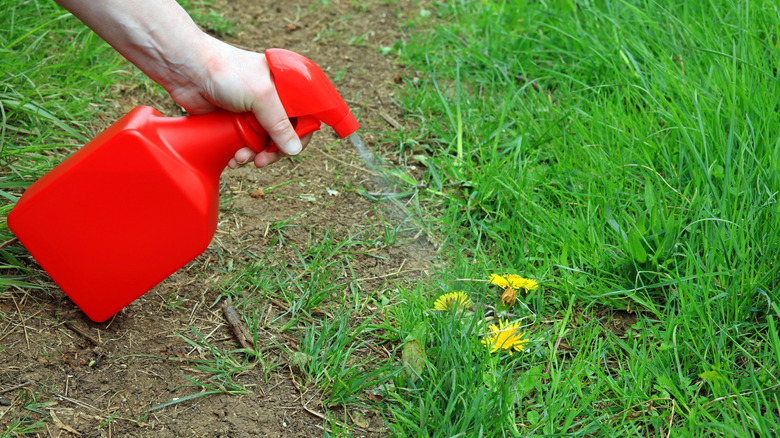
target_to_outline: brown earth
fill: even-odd
[[[386,190],[346,141],[337,142],[333,132],[324,128],[297,159],[285,159],[263,170],[247,167],[223,173],[222,207],[217,235],[205,253],[105,323],[93,323],[86,318],[31,260],[30,268],[39,270],[42,291],[7,291],[0,296],[0,429],[5,432],[13,419],[43,420],[40,436],[226,436],[317,437],[337,426],[349,428],[354,436],[386,436],[381,413],[371,408],[324,407],[320,392],[305,383],[279,348],[265,351],[266,360],[279,366],[268,370],[250,359],[234,381],[249,392],[239,395],[219,394],[193,398],[202,390],[187,378],[204,383],[210,375],[197,369],[197,360],[210,358],[208,351],[184,340],[197,341],[193,328],[203,335],[208,344],[221,351],[240,348],[220,308],[225,301],[221,284],[252,260],[248,253],[261,254],[273,247],[275,261],[294,271],[299,253],[304,253],[310,241],[320,242],[326,232],[342,240],[355,235],[373,237],[386,221],[395,226],[402,217],[358,192]],[[373,133],[398,129],[404,119],[393,102],[397,77],[405,75],[403,68],[378,52],[380,46],[392,46],[399,37],[399,21],[418,11],[409,3],[335,1],[328,3],[297,1],[280,2],[241,0],[221,3],[215,12],[236,20],[236,33],[227,41],[259,52],[269,47],[284,47],[308,56],[326,72],[359,118],[364,140],[370,148],[391,161],[394,146]],[[394,244],[365,247],[351,255],[352,275],[338,280],[368,297],[392,289],[395,282],[412,282],[425,277],[436,255],[424,233],[412,231]],[[256,302],[265,316],[261,332],[293,351],[300,340],[301,330],[278,333],[279,326],[290,319],[293,290]],[[143,87],[125,84],[118,88],[118,115],[139,104],[153,105],[167,115],[177,115],[178,109],[170,100]],[[373,345],[358,352],[366,357],[393,355],[394,345]],[[301,324],[316,324],[329,313],[326,301],[320,314],[302,319]],[[279,245],[274,225],[284,222],[293,225],[285,229],[285,243]],[[355,319],[378,318],[369,305]],[[265,194],[260,191],[293,179],[291,183]],[[331,411],[339,424],[324,420],[326,408]]]

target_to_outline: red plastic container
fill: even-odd
[[[248,146],[259,152],[273,144],[253,115],[220,111],[204,115],[180,117],[164,117],[151,107],[137,107],[29,187],[8,216],[8,225],[31,254],[68,296],[94,321],[104,321],[203,252],[211,241],[217,227],[219,178],[227,163],[239,148]],[[338,135],[343,137],[357,130],[357,123],[344,102],[319,68],[298,54],[273,48],[266,52],[282,102],[300,137],[319,128],[321,120],[333,125]]]

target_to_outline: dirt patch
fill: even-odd
[[[383,436],[381,413],[370,408],[328,407],[342,413],[340,423],[324,422],[322,396],[315,387],[306,387],[293,365],[276,349],[269,349],[265,357],[276,366],[268,370],[263,362],[248,360],[232,379],[245,393],[233,395],[208,393],[213,372],[204,372],[199,363],[215,353],[195,345],[202,335],[209,345],[221,351],[239,348],[219,306],[224,300],[221,284],[253,257],[274,247],[274,261],[294,270],[309,244],[329,236],[341,241],[360,235],[349,261],[352,277],[341,282],[368,295],[390,291],[394,282],[412,282],[425,277],[436,256],[424,233],[404,232],[391,244],[376,244],[385,223],[399,219],[376,202],[359,193],[360,189],[375,191],[382,189],[351,147],[325,128],[299,158],[284,160],[263,170],[246,167],[222,175],[222,208],[217,236],[205,253],[104,324],[91,323],[41,271],[41,289],[31,292],[6,292],[0,299],[0,426],[4,431],[21,418],[42,421],[40,435],[127,436],[236,436],[298,437],[323,436],[323,430],[342,426],[356,436]],[[399,36],[398,23],[406,14],[415,12],[410,4],[334,2],[324,6],[301,1],[279,2],[238,0],[220,5],[218,12],[236,20],[238,32],[226,40],[254,51],[278,46],[304,54],[322,67],[360,119],[364,141],[373,149],[387,153],[394,148],[371,133],[389,129],[389,124],[404,121],[392,102],[396,78],[403,69],[379,53],[379,47],[392,46]],[[264,307],[262,333],[293,351],[301,335],[295,330],[279,333],[279,325],[290,318],[290,303],[277,294],[260,303]],[[169,100],[154,96],[140,87],[125,87],[117,101],[122,113],[139,104],[153,105],[167,115],[176,115],[179,109]],[[360,353],[365,356],[388,354],[393,345],[365,347]],[[285,223],[284,245],[278,245],[278,224]],[[354,315],[356,319],[376,318],[369,305],[365,314]],[[291,183],[265,193],[266,189],[294,179]],[[318,317],[328,318],[327,301]]]
[[[603,307],[599,307],[594,310],[594,315],[601,323],[604,327],[618,337],[624,337],[629,330],[637,323],[639,317],[636,312],[631,312],[624,310]]]

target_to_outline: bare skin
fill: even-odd
[[[309,143],[310,134],[299,140],[278,97],[267,62],[263,54],[239,49],[216,39],[201,31],[183,8],[174,0],[55,0],[62,6],[71,12],[114,48],[153,80],[165,88],[174,100],[190,114],[201,114],[221,109],[237,112],[252,112],[280,149],[274,152],[255,152],[248,148],[241,148],[230,161],[229,167],[234,168],[241,164],[252,162],[259,168],[277,161],[285,155],[296,155]]]

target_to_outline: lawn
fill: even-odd
[[[395,6],[400,33],[394,42],[375,45],[355,37],[348,44],[377,52],[402,67],[393,100],[404,116],[370,132],[385,149],[377,154],[382,196],[356,189],[352,180],[337,189],[375,199],[387,216],[379,237],[324,235],[299,255],[306,275],[279,270],[271,251],[241,267],[222,259],[220,294],[233,299],[250,329],[264,319],[262,290],[275,289],[294,317],[278,321],[279,332],[293,332],[299,341],[296,352],[283,345],[285,359],[220,348],[196,329],[185,341],[205,358],[195,364],[218,378],[206,392],[234,397],[254,391],[240,379],[258,359],[269,372],[294,363],[296,379],[321,394],[325,436],[360,436],[360,408],[382,416],[384,436],[434,437],[477,436],[777,436],[780,432],[780,352],[778,284],[780,162],[780,11],[773,1],[735,2],[573,1],[456,1]],[[63,12],[32,3],[7,3],[0,30],[0,109],[1,215],[7,215],[25,185],[60,161],[70,146],[88,141],[96,113],[112,119],[111,84],[134,75],[99,40]],[[351,254],[382,245],[422,245],[434,246],[442,262],[421,281],[383,285],[382,293],[355,287],[349,297],[334,298],[345,283],[333,283],[334,272],[352,272]],[[12,298],[41,287],[22,247],[13,244],[1,249],[0,299],[13,306]],[[48,419],[20,411],[6,413],[12,420],[2,437],[40,431]],[[357,16],[379,3],[355,1],[346,6]],[[378,344],[392,353],[376,358],[364,352]],[[319,12],[335,6],[324,0],[310,7]],[[217,17],[217,27],[228,29],[232,24]],[[2,242],[13,238],[3,223]],[[254,344],[261,345],[261,330],[254,330]]]
[[[426,359],[420,380],[399,395],[394,410],[399,435],[417,436],[586,434],[632,436],[771,436],[779,433],[778,267],[780,123],[778,116],[780,14],[773,2],[613,2],[447,2],[422,12],[438,25],[414,27],[397,50],[417,68],[420,77],[407,82],[403,102],[416,129],[395,133],[410,162],[418,162],[428,169],[420,204],[434,212],[448,263],[435,282],[444,291],[465,291],[477,307],[474,315],[430,315],[424,293],[409,290],[395,312],[401,326],[423,345]],[[528,341],[522,354],[487,354],[480,342],[487,314],[501,321],[504,310],[506,322],[519,321]],[[518,274],[540,283],[508,310],[484,282],[492,274]]]

